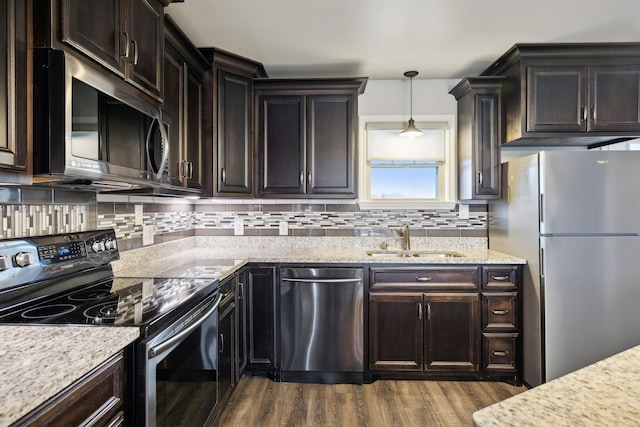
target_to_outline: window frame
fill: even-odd
[[[406,124],[406,116],[388,116],[360,116],[359,123],[359,142],[358,155],[359,177],[359,196],[358,201],[360,209],[380,209],[427,208],[454,209],[456,202],[457,174],[456,169],[456,124],[455,115],[415,115],[414,119],[420,129],[420,123],[433,123],[437,126],[424,125],[425,129],[445,127],[444,163],[437,165],[438,169],[438,199],[370,199],[370,167],[367,157],[367,123],[375,127],[377,123],[383,126],[392,123]]]

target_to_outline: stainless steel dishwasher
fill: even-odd
[[[359,268],[322,268],[282,268],[280,286],[280,380],[287,381],[326,383],[363,383],[363,271]]]

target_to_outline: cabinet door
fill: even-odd
[[[223,312],[219,321],[218,342],[219,349],[218,368],[218,382],[219,402],[222,402],[222,407],[229,396],[235,384],[234,365],[234,361],[235,343],[234,339],[235,335],[234,325],[235,321],[235,306],[234,304]]]
[[[589,87],[590,113],[589,130],[596,131],[635,131],[640,130],[640,65],[632,66],[611,66],[593,67],[589,69]]]
[[[426,371],[479,371],[479,351],[480,347],[479,334],[480,329],[479,308],[479,295],[475,293],[426,293],[425,298],[426,310],[425,357]]]
[[[308,97],[307,130],[307,151],[306,192],[310,194],[333,194],[347,196],[355,196],[354,178],[355,162],[355,143],[356,137],[353,124],[354,116],[354,101],[355,95],[316,95]]]
[[[164,14],[162,5],[155,0],[128,0],[129,4],[127,16],[128,31],[130,35],[129,58],[128,56],[129,69],[127,76],[129,80],[147,92],[157,97],[160,97],[163,50],[163,36]]]
[[[62,0],[62,40],[118,74],[124,77],[123,58],[129,53],[127,42],[131,35],[127,33],[125,25],[125,0]]]
[[[170,144],[169,167],[169,174],[172,185],[180,185],[183,156],[181,148],[184,136],[183,115],[184,77],[183,78],[184,66],[183,58],[168,45],[165,50],[164,63],[164,78],[163,93],[164,99],[163,110],[170,116],[171,120],[169,131]]]
[[[248,353],[248,365],[253,370],[272,370],[275,366],[275,270],[272,266],[262,268],[252,268],[248,271],[247,290],[247,303]]]
[[[305,114],[305,96],[287,96],[265,95],[258,97],[259,122],[258,126],[259,150],[257,154],[260,160],[259,181],[259,194],[303,194],[305,186],[305,146],[304,142],[305,134],[304,120]]]
[[[500,148],[501,141],[500,134],[500,110],[499,105],[500,99],[498,93],[480,94],[475,95],[474,124],[474,168],[475,172],[474,181],[474,196],[479,199],[500,198],[500,188],[501,181]]]
[[[237,274],[236,301],[236,356],[236,367],[235,371],[236,375],[236,383],[239,381],[245,369],[247,362],[247,310],[247,300],[245,295],[247,274],[245,269]]]
[[[25,2],[18,0],[9,0],[0,4],[0,53],[0,107],[0,167],[24,172],[29,170],[27,127],[27,74],[27,38],[26,21],[27,15]]]
[[[542,131],[559,131],[568,132],[586,131],[586,120],[588,112],[586,106],[586,69],[582,67],[528,67],[527,72],[527,131],[531,132]]]
[[[375,371],[382,370],[405,371],[423,371],[423,295],[419,293],[371,293],[369,299],[369,368]]]
[[[192,73],[187,65],[187,69],[185,81],[185,140],[184,144],[186,152],[186,163],[183,163],[183,169],[182,173],[187,187],[197,189],[202,189],[203,169],[202,163],[203,155],[202,124],[203,86],[200,78]]]
[[[217,73],[217,88],[218,102],[217,113],[218,117],[217,156],[217,193],[233,193],[250,194],[252,190],[252,171],[251,128],[252,124],[251,115],[252,79],[236,75],[219,69]]]

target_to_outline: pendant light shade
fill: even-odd
[[[418,71],[408,71],[403,74],[410,79],[410,117],[408,123],[406,127],[400,134],[400,136],[407,137],[412,137],[419,136],[424,133],[416,127],[414,120],[412,116],[412,106],[413,102],[412,99],[413,95],[413,91],[412,82],[414,77],[418,75]]]

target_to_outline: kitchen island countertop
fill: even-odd
[[[0,427],[11,424],[38,407],[49,399],[68,387],[139,337],[139,329],[135,327],[65,326],[41,325],[0,325],[0,378]]]
[[[537,426],[585,426],[612,427],[638,425],[640,417],[640,345],[632,348],[500,402],[473,413],[474,427]]]

